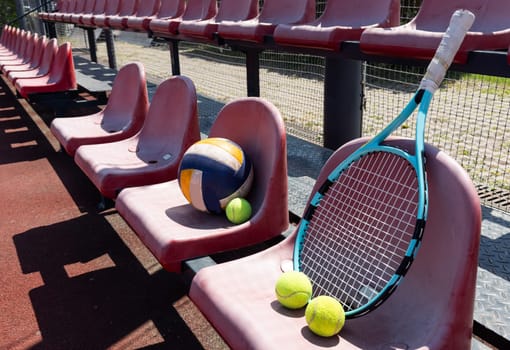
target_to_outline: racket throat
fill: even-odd
[[[423,98],[425,91],[425,89],[419,89],[416,93],[414,97],[414,100],[417,105],[420,104]]]

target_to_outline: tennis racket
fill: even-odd
[[[466,10],[458,10],[453,14],[448,28],[414,96],[397,117],[377,135],[348,157],[335,168],[312,198],[299,226],[293,256],[293,269],[304,272],[312,281],[314,288],[313,295],[329,295],[338,299],[343,305],[349,318],[364,315],[383,303],[399,284],[413,262],[421,241],[427,216],[427,189],[424,165],[424,131],[425,121],[432,96],[441,83],[453,59],[474,19],[474,15]],[[411,116],[417,108],[416,139],[413,154],[385,143],[385,139]]]

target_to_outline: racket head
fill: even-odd
[[[402,150],[383,144],[354,152],[334,170],[312,198],[298,229],[294,253],[294,268],[307,274],[314,286],[314,295],[329,295],[338,299],[344,306],[348,318],[360,316],[369,312],[378,306],[391,294],[411,265],[422,237],[426,212],[426,191],[425,184],[418,174],[417,157]]]

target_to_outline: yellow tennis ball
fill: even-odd
[[[252,213],[252,209],[250,203],[246,199],[242,198],[233,198],[227,205],[225,209],[228,220],[235,224],[240,224],[245,222],[250,219]]]
[[[276,282],[275,291],[278,301],[284,306],[291,309],[296,309],[304,307],[310,299],[312,294],[312,285],[310,280],[304,273],[297,271],[289,271],[282,274]]]
[[[339,301],[332,297],[323,295],[315,298],[310,301],[305,311],[305,315],[307,323],[311,331],[319,336],[328,337],[335,335],[341,330],[345,322],[345,313],[343,308]]]

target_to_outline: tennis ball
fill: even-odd
[[[315,298],[310,301],[305,311],[305,317],[308,325],[311,331],[319,336],[328,337],[335,335],[341,330],[345,322],[345,313],[343,308],[339,301],[332,297],[323,295]]]
[[[231,222],[235,224],[239,224],[243,223],[251,218],[252,210],[250,203],[246,199],[242,198],[233,198],[227,205],[225,209],[227,218]]]
[[[304,273],[297,271],[289,271],[282,274],[276,282],[275,290],[278,301],[284,306],[291,309],[297,309],[306,305],[310,299],[312,294],[312,285],[310,280]]]

